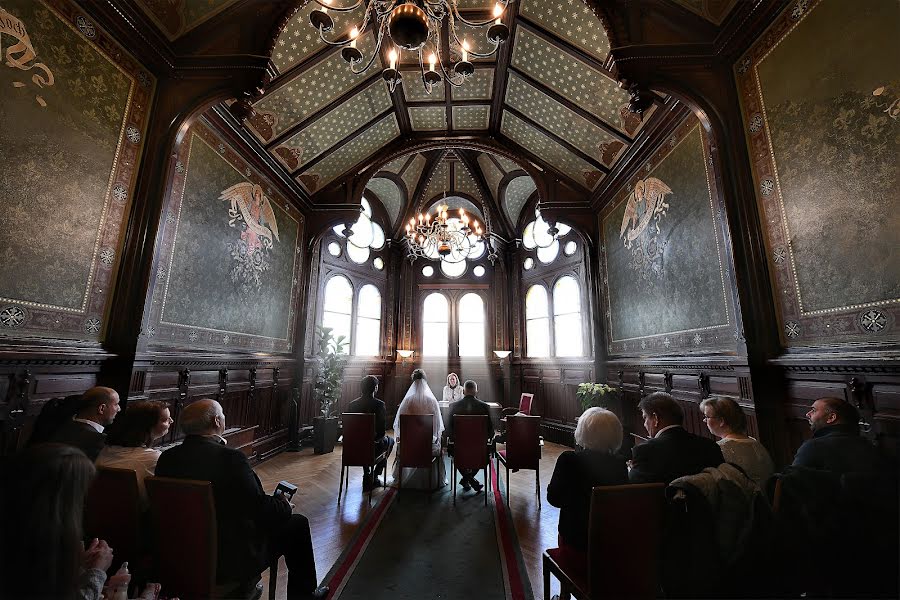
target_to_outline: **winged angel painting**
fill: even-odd
[[[218,198],[231,203],[228,211],[229,227],[240,229],[241,233],[238,240],[227,245],[234,262],[231,277],[244,293],[259,291],[263,286],[262,275],[271,268],[268,254],[275,242],[280,241],[277,223],[272,204],[268,197],[264,195],[260,185],[248,182],[242,182],[225,189]]]
[[[629,266],[645,280],[650,280],[651,276],[658,277],[662,272],[665,241],[660,239],[660,222],[667,213],[669,206],[665,196],[672,193],[671,188],[658,178],[652,177],[637,182],[628,197],[619,234],[623,239],[625,248],[631,250],[632,255]]]

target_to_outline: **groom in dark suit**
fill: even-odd
[[[363,488],[367,490],[373,487],[381,487],[381,481],[377,478],[383,472],[394,445],[394,439],[386,435],[386,416],[385,405],[383,401],[374,397],[378,389],[378,378],[369,374],[361,381],[361,390],[362,396],[349,403],[347,412],[354,413],[363,413],[375,415],[374,443],[376,455],[387,451],[384,461],[377,464],[374,469],[374,473],[370,473],[367,466],[363,482]]]
[[[692,434],[683,428],[683,411],[677,402],[668,393],[658,392],[649,395],[639,402],[645,428],[650,436],[650,440],[633,448],[629,477],[630,483],[646,483],[659,482],[668,484],[673,480],[683,476],[699,473],[706,467],[716,467],[725,461],[718,445],[712,440]]]
[[[448,440],[453,440],[453,424],[455,415],[484,415],[488,417],[485,435],[486,442],[494,436],[490,419],[490,411],[488,405],[476,397],[477,385],[473,380],[467,380],[464,385],[464,396],[461,400],[451,403],[450,408],[449,423],[445,424],[447,429]],[[459,470],[463,476],[460,483],[466,492],[473,488],[479,493],[484,486],[474,478],[478,470],[464,470]]]

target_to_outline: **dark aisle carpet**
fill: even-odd
[[[331,597],[343,600],[424,600],[428,599],[455,600],[502,600],[533,597],[526,575],[522,583],[521,557],[516,555],[515,532],[502,507],[498,513],[494,501],[501,502],[499,492],[493,493],[490,486],[478,494],[457,488],[457,504],[453,505],[450,484],[430,494],[424,491],[409,490],[399,493],[394,489],[388,491],[360,527],[358,538],[352,542],[325,579],[331,587]],[[488,493],[488,504],[484,504],[484,493]]]

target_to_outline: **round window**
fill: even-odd
[[[485,272],[485,268],[481,265],[478,265],[474,267],[473,272],[476,277],[480,277],[484,276]]]
[[[367,247],[360,248],[351,243],[348,243],[347,248],[348,257],[354,262],[358,264],[364,264],[369,259],[370,253],[370,249]]]
[[[564,251],[565,255],[570,256],[575,253],[577,249],[577,245],[575,241],[568,241],[564,247]]]
[[[534,265],[534,259],[530,257],[527,257],[524,261],[523,267],[526,271],[532,269]]]
[[[462,276],[465,272],[467,268],[466,261],[455,262],[450,262],[442,260],[440,265],[442,273],[448,277],[454,278]]]
[[[336,242],[332,242],[328,244],[327,249],[332,256],[337,257],[341,255],[342,250],[341,245]]]
[[[378,257],[377,257],[373,259],[373,264],[376,269],[380,271],[383,270],[384,266],[384,262],[382,258]]]
[[[431,265],[427,265],[422,268],[422,272],[423,276],[428,277],[432,277],[434,273],[434,269]]]
[[[537,250],[537,258],[544,264],[548,264],[553,262],[558,255],[560,247],[559,241],[553,240],[549,246],[545,247],[539,247]]]

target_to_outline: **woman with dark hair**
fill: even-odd
[[[99,600],[113,557],[112,549],[102,540],[93,540],[86,550],[82,543],[82,522],[85,497],[95,473],[94,464],[78,449],[64,444],[42,444],[33,446],[14,458],[3,475],[2,513],[4,517],[0,566],[3,572],[0,582],[0,597],[12,599],[60,599]]]
[[[721,439],[717,442],[721,449],[725,461],[739,466],[754,481],[761,486],[774,473],[774,464],[765,447],[754,438],[747,435],[747,420],[741,408],[733,399],[710,397],[700,402],[700,409],[704,415],[704,420],[710,432]]]
[[[139,491],[145,507],[147,506],[147,498],[144,483],[145,476],[153,476],[161,451],[151,447],[154,440],[164,437],[168,432],[173,421],[168,408],[165,403],[158,401],[135,401],[129,403],[124,411],[120,412],[107,430],[107,445],[100,453],[96,462],[97,466],[131,469],[137,473]]]

